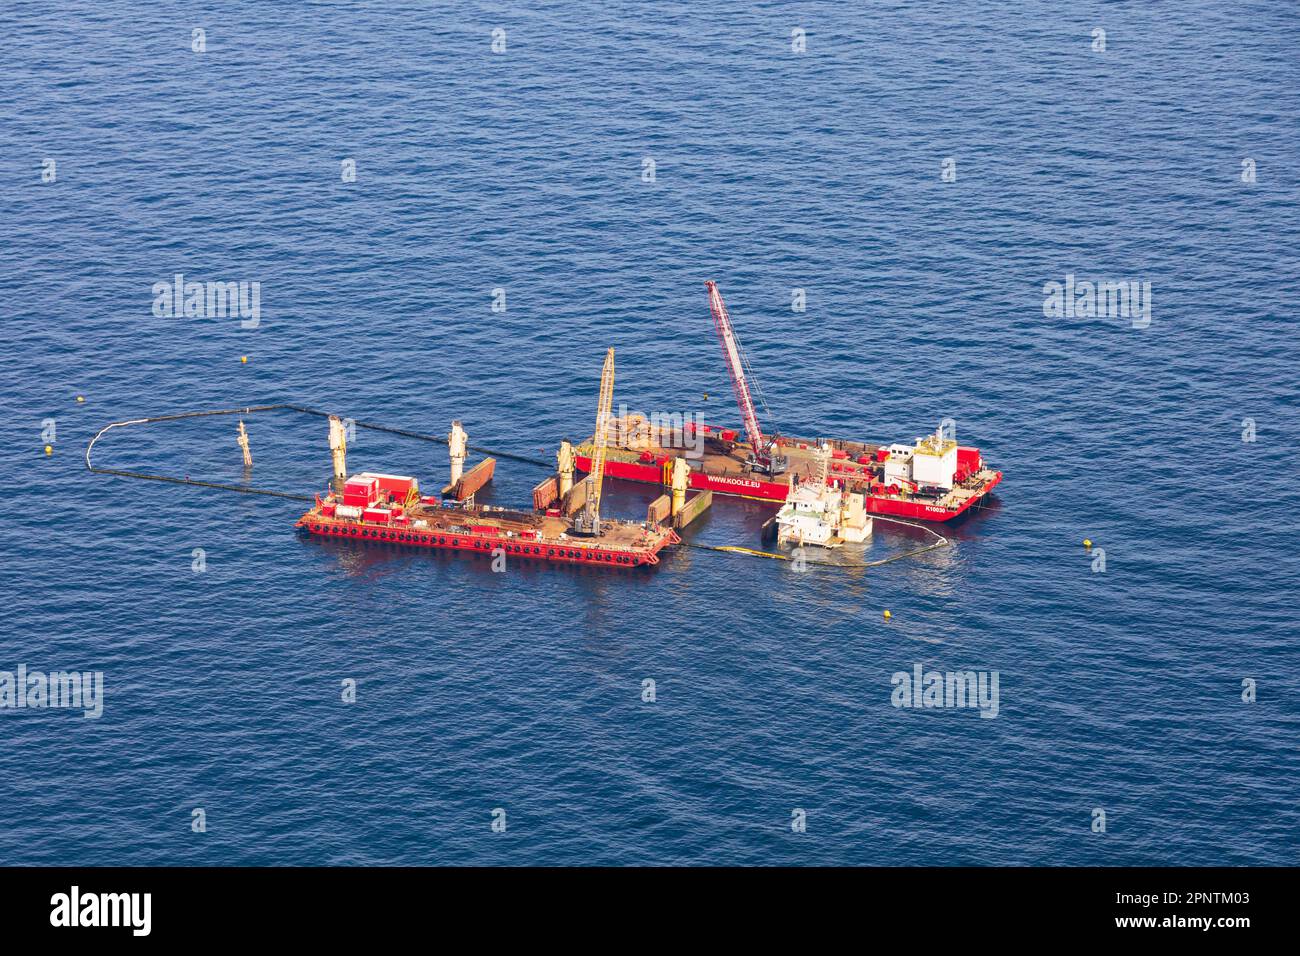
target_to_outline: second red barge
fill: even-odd
[[[670,486],[674,459],[684,459],[689,469],[688,488],[773,502],[785,502],[793,483],[816,476],[818,448],[830,445],[829,477],[851,492],[864,494],[867,512],[934,522],[950,521],[978,505],[1002,481],[1002,473],[987,467],[978,448],[958,445],[953,432],[941,426],[935,434],[916,439],[914,443],[882,445],[857,441],[793,438],[761,431],[750,389],[750,372],[716,283],[707,282],[711,311],[744,425],[744,437],[736,430],[684,420],[666,421],[633,414],[614,419],[603,443],[594,436],[575,448],[576,467],[590,473],[598,443],[604,460],[603,476]]]
[[[947,521],[966,513],[999,484],[1003,474],[983,466],[979,449],[953,445],[955,466],[950,487],[926,486],[905,476],[904,470],[915,455],[915,446],[887,446],[840,440],[825,440],[832,448],[831,479],[839,479],[848,490],[864,494],[869,513],[938,522]],[[719,437],[736,433],[714,426],[703,426],[705,450],[696,458],[689,457],[688,488],[772,502],[785,502],[790,490],[789,477],[810,478],[815,474],[814,453],[820,441],[780,437],[775,442],[790,462],[782,476],[775,477],[748,470],[744,465],[750,453],[749,444]],[[657,445],[640,449],[608,448],[604,470],[605,477],[669,486],[673,458],[690,455],[688,448]],[[591,471],[591,448],[589,440],[575,449],[576,467],[585,472]],[[885,468],[893,460],[895,472],[887,477]],[[634,431],[644,423],[635,421],[629,428]],[[923,446],[933,437],[919,441]]]

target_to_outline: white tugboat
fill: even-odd
[[[792,476],[788,495],[776,518],[778,544],[808,545],[835,548],[846,542],[862,542],[872,534],[872,518],[866,513],[864,495],[849,492],[827,477],[831,450],[829,445],[824,445],[817,451],[815,473],[807,480],[799,482]]]

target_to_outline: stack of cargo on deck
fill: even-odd
[[[346,480],[340,499],[332,495],[322,502],[324,513],[331,517],[348,520],[362,520],[373,523],[403,526],[409,522],[404,509],[411,494],[418,496],[418,481],[413,477],[363,473]]]

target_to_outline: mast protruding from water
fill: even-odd
[[[242,418],[238,424],[238,443],[242,449],[243,463],[246,469],[251,468],[252,462],[249,440]]]

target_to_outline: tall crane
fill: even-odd
[[[600,534],[600,507],[615,375],[615,350],[611,347],[607,352],[601,375],[596,421],[591,459],[591,472],[585,480],[587,484],[584,509],[575,519],[574,530],[580,533]]]
[[[746,363],[736,337],[724,302],[715,282],[709,280],[705,284],[709,292],[711,313],[728,367],[735,397],[741,412],[747,438],[752,449],[752,454],[746,464],[752,470],[775,475],[785,470],[788,461],[779,454],[776,441],[765,438],[761,430],[745,372]]]

